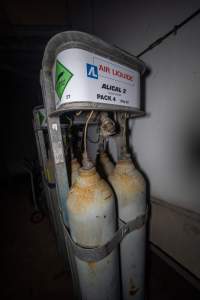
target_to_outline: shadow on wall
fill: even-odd
[[[131,121],[131,125],[130,122],[127,131],[127,138],[128,148],[131,155],[132,160],[135,166],[143,176],[146,182],[147,202],[150,208],[150,182],[147,175],[145,171],[141,169],[140,165],[134,152],[134,147],[131,140],[132,138],[132,133],[134,129],[134,125],[135,121],[133,118]],[[148,118],[146,117],[150,117],[150,115],[147,111],[146,113],[146,81],[148,76],[150,76],[151,72],[151,70],[149,66],[146,66],[146,69],[144,74],[142,75],[140,89],[140,96],[141,106],[140,104],[141,110],[145,113],[143,117]]]
[[[147,77],[151,75],[151,71],[150,67],[146,65],[146,69],[144,73],[141,78],[140,87],[140,101],[141,105],[140,103],[141,110],[145,112],[146,114],[146,81]]]
[[[134,164],[137,169],[142,175],[146,183],[146,199],[148,207],[148,219],[146,229],[146,235],[147,241],[150,240],[150,229],[151,207],[151,188],[150,181],[146,173],[140,166],[139,161],[138,161],[135,153],[134,152],[134,147],[132,143],[132,134],[131,134],[134,129],[134,126],[135,120],[131,120],[131,125],[130,122],[128,128],[127,132],[127,136],[128,148],[131,155],[131,158]],[[150,115],[146,110],[146,81],[147,77],[151,74],[151,69],[147,65],[145,72],[142,77],[141,79],[140,94],[141,105],[140,106],[142,111],[146,112],[145,113],[144,117],[150,117]],[[150,282],[149,279],[151,267],[150,257],[149,255],[150,251],[149,244],[146,244],[146,279],[145,281],[146,285],[146,290],[149,290],[149,286]]]

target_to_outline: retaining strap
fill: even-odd
[[[88,262],[95,261],[99,261],[101,260],[110,254],[117,245],[123,240],[126,235],[135,230],[142,228],[147,221],[148,219],[148,206],[147,206],[145,214],[139,216],[133,220],[130,221],[126,223],[124,221],[120,220],[119,224],[120,222],[119,228],[114,235],[110,241],[99,247],[87,248],[78,244],[74,242],[70,235],[68,228],[63,223],[65,236],[70,242],[72,248],[75,256],[84,261]]]

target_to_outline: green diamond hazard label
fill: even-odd
[[[62,64],[57,60],[56,63],[56,68],[55,85],[55,89],[57,94],[59,98],[60,100],[66,87],[69,82],[73,76],[73,74]]]
[[[45,119],[45,117],[42,112],[39,111],[38,114],[40,125],[42,125]]]

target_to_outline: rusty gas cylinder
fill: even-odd
[[[106,176],[107,177],[112,173],[114,169],[114,165],[110,159],[107,153],[105,152],[100,152],[99,157],[99,161],[104,173]]]
[[[99,176],[94,167],[89,169],[79,168],[79,174],[74,184],[69,191],[67,204],[68,212],[70,233],[73,240],[81,246],[90,248],[100,246],[109,241],[113,236],[117,228],[115,201],[112,190],[106,182]],[[111,254],[99,261],[95,261],[87,262],[76,257],[77,268],[80,284],[82,299],[94,300],[120,299],[120,282],[118,256],[118,250],[114,249]]]
[[[113,172],[109,177],[109,180],[117,196],[118,210],[119,218],[124,222],[128,222],[145,213],[146,209],[146,186],[145,181],[140,172],[135,167],[129,155],[125,155],[124,159],[118,161]],[[121,270],[122,284],[123,300],[128,300],[132,299],[137,300],[144,300],[144,289],[145,267],[145,241],[146,239],[145,226],[141,227],[141,228],[131,232],[123,239],[120,245],[120,252]]]

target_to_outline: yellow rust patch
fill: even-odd
[[[84,211],[88,208],[87,207],[91,205],[91,204],[94,200],[95,192],[94,187],[90,187],[88,188],[86,187],[84,188],[77,185],[69,192],[73,194],[73,199],[68,199],[69,203],[68,204],[73,211],[76,212]]]
[[[133,175],[131,176],[123,174],[113,174],[115,175],[110,177],[111,181],[112,184],[113,182],[116,186],[120,187],[120,190],[125,190],[126,192],[135,193],[139,193],[144,191],[145,187],[144,181],[142,177],[140,178],[136,176]]]
[[[82,213],[86,212],[89,207],[95,202],[104,204],[105,202],[102,200],[109,201],[109,199],[112,199],[112,194],[110,189],[107,185],[103,180],[98,180],[98,184],[91,185],[87,186],[81,186],[76,182],[74,186],[72,188],[69,193],[68,202],[68,207],[75,213]]]
[[[112,194],[110,194],[103,199],[105,200],[110,199],[112,196]]]
[[[117,187],[119,186],[121,190],[124,190],[128,192],[135,193],[143,192],[145,189],[145,181],[143,177],[140,173],[134,166],[131,160],[120,160],[122,161],[118,161],[113,173],[110,177],[111,182],[115,184]]]
[[[134,296],[138,291],[140,289],[135,286],[132,278],[130,278],[129,281],[129,295]]]
[[[94,261],[90,261],[92,262],[88,262],[88,264],[89,268],[93,270],[93,272],[96,268],[96,262]]]

